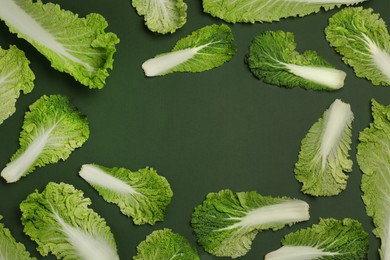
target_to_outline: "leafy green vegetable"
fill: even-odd
[[[296,260],[312,260],[316,259],[343,260],[353,260],[366,259],[367,251],[369,246],[368,235],[363,229],[361,224],[356,220],[347,218],[342,220],[330,219],[320,219],[319,224],[315,224],[311,228],[303,229],[297,231],[286,235],[282,241],[283,246],[277,250],[269,253],[265,257],[266,260],[279,260],[283,259]]]
[[[199,72],[211,69],[220,66],[231,59],[237,49],[235,45],[233,45],[233,35],[231,29],[226,25],[210,25],[197,30],[177,42],[171,52],[160,54],[155,57],[144,62],[142,66],[146,76],[159,76],[175,72]]]
[[[104,200],[118,205],[122,213],[127,216],[132,217],[135,224],[146,224],[144,223],[154,224],[158,221],[164,220],[166,209],[170,203],[173,193],[167,180],[163,177],[158,175],[154,169],[147,167],[134,172],[124,168],[109,168],[93,164],[84,164],[79,173],[82,178],[86,180],[89,184],[97,190]]]
[[[390,156],[389,150],[390,142],[390,106],[385,106],[372,99],[372,111],[373,121],[368,128],[364,129],[359,135],[359,143],[357,149],[357,161],[363,173],[361,188],[363,192],[362,197],[366,207],[367,214],[372,217],[375,227],[373,232],[377,237],[381,239],[381,246],[379,250],[382,259],[390,259],[389,237],[390,233],[389,227],[390,219],[390,206],[389,202],[390,180],[390,166],[389,168]]]
[[[360,6],[355,8],[346,8],[337,13],[330,18],[328,27],[325,29],[326,37],[330,43],[343,57],[343,61],[352,67],[358,77],[366,78],[371,81],[374,85],[390,85],[390,37],[385,22],[379,16],[379,14],[373,14],[371,9],[364,9]]]
[[[301,149],[298,156],[298,160],[295,166],[295,176],[297,180],[303,183],[302,192],[315,196],[327,196],[336,195],[346,188],[348,176],[344,172],[352,172],[352,162],[349,158],[349,153],[351,141],[351,127],[353,119],[353,114],[349,104],[345,103],[338,99],[336,99],[311,128],[301,143]]]
[[[231,23],[240,22],[252,23],[257,22],[267,22],[278,21],[282,18],[299,16],[300,17],[319,12],[322,8],[326,11],[342,5],[351,5],[366,1],[364,0],[309,0],[311,1],[303,0],[239,0],[241,1],[233,0],[203,0],[203,8],[204,12],[208,13],[215,17],[219,18]]]
[[[76,108],[72,107],[67,97],[59,95],[54,95],[48,96],[44,95],[35,102],[29,107],[30,111],[26,112],[19,140],[20,147],[12,157],[10,161],[2,171],[1,176],[8,182],[15,182],[32,171],[37,167],[67,159],[73,150],[81,146],[89,138],[89,128],[87,118],[80,113]]]
[[[170,0],[164,1],[142,0],[132,0],[132,4],[136,9],[138,14],[145,17],[145,23],[149,30],[163,34],[170,33],[174,33],[178,29],[182,27],[186,23],[187,11],[187,6],[183,0]]]
[[[200,259],[197,253],[196,248],[189,243],[186,238],[179,234],[173,233],[171,229],[164,229],[155,231],[146,237],[146,240],[142,241],[137,247],[138,254],[132,258],[135,260],[153,260],[157,259],[162,260],[168,260],[172,259],[183,260],[198,260]]]
[[[25,56],[24,52],[20,50],[15,46],[10,46],[9,50],[4,50],[0,47],[0,124],[6,119],[13,114],[16,110],[15,104],[19,96],[21,91],[25,94],[30,93],[33,89],[34,85],[33,82],[35,78],[34,74],[31,70],[29,66],[29,60]]]
[[[314,51],[306,51],[301,55],[295,50],[296,46],[293,33],[281,31],[267,31],[260,34],[254,38],[250,46],[247,58],[248,65],[253,75],[261,79],[265,82],[270,84],[292,88],[293,87],[302,87],[306,89],[321,90],[336,90],[343,87],[346,73],[336,69],[322,58]]]
[[[1,222],[0,224],[0,259],[5,260],[36,260],[36,258],[35,257],[31,257],[29,253],[27,252],[25,247],[23,244],[16,242],[16,241],[9,230],[9,229],[5,228],[3,224]],[[3,218],[0,214],[0,220]]]
[[[113,54],[116,52],[115,45],[120,41],[114,33],[105,33],[104,30],[107,26],[107,22],[101,15],[93,13],[88,15],[84,18],[79,18],[77,14],[60,9],[60,6],[52,3],[43,4],[40,0],[36,1],[28,0],[2,0],[0,3],[0,19],[4,20],[12,32],[16,34],[30,43],[50,61],[53,68],[70,74],[78,81],[91,88],[102,88],[108,75],[108,69],[112,69],[113,59]]]
[[[273,197],[260,195],[253,191],[249,192],[240,192],[235,194],[230,190],[222,190],[217,193],[209,193],[203,203],[195,208],[191,222],[199,243],[208,252],[217,256],[225,256],[235,258],[245,255],[250,250],[252,242],[258,232],[268,229],[277,230],[282,228],[286,225],[290,225],[296,222],[309,220],[309,205],[305,202],[300,200],[283,197]]]
[[[50,252],[60,259],[79,259],[112,260],[119,259],[114,238],[104,219],[95,212],[89,206],[91,203],[90,199],[83,196],[83,192],[66,183],[59,183],[49,182],[41,194],[37,190],[31,194],[19,205],[22,212],[22,223],[24,227],[24,232],[34,241],[38,244],[37,250],[44,256],[47,256]]]

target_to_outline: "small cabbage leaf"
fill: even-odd
[[[51,3],[43,4],[40,0],[36,1],[28,0],[2,0],[0,3],[0,18],[7,24],[11,31],[27,41],[31,44],[51,62],[52,67],[62,72],[68,73],[81,83],[92,88],[102,88],[108,75],[108,69],[112,69],[113,59],[113,55],[116,51],[115,45],[120,41],[114,33],[105,33],[104,29],[108,26],[107,22],[101,15],[94,13],[88,15],[84,18],[79,18],[77,14],[61,9],[59,5]]]
[[[208,13],[215,17],[219,18],[231,23],[242,22],[248,23],[261,22],[267,22],[278,21],[282,18],[299,16],[300,17],[319,12],[322,8],[326,11],[345,5],[351,5],[366,1],[364,0],[284,0],[239,0],[241,1],[233,0],[203,0],[203,8],[204,12]]]
[[[166,210],[171,201],[173,194],[167,179],[157,174],[154,169],[147,167],[134,172],[124,168],[109,168],[93,164],[86,164],[81,167],[79,174],[85,180],[108,202],[117,204],[123,214],[127,216],[132,217],[135,224],[154,224],[158,221],[164,220]]]
[[[21,220],[24,227],[23,231],[38,245],[37,249],[43,257],[51,253],[59,259],[79,259],[112,260],[119,259],[114,238],[109,226],[108,227],[105,220],[89,207],[91,203],[90,199],[83,196],[83,192],[76,189],[70,184],[49,182],[41,194],[37,190],[26,198],[20,205],[22,216]]]
[[[89,128],[87,118],[71,105],[67,97],[59,95],[54,95],[48,96],[44,95],[35,102],[29,107],[30,111],[26,112],[19,140],[20,147],[11,158],[6,167],[2,170],[1,175],[7,182],[16,182],[22,177],[32,172],[35,168],[67,159],[73,150],[81,146],[89,138]]]
[[[304,221],[309,219],[309,205],[303,201],[286,197],[279,197],[263,196],[253,191],[249,192],[241,192],[234,194],[230,189],[222,190],[217,193],[209,193],[203,203],[195,208],[192,217],[191,223],[199,243],[208,252],[216,256],[222,256],[236,258],[244,255],[251,249],[251,245],[257,233],[268,229],[277,230],[297,222]]]
[[[144,16],[145,23],[149,30],[155,32],[163,34],[174,33],[178,29],[182,27],[186,23],[187,11],[187,7],[186,3],[182,0],[168,0],[164,1],[144,0],[132,0],[132,5],[137,11],[138,15]]]
[[[278,31],[267,31],[260,34],[254,38],[250,46],[246,61],[253,75],[267,83],[290,88],[295,87],[301,87],[306,89],[319,90],[336,90],[343,87],[346,73],[335,68],[321,57],[314,51],[309,50],[301,54],[296,51],[296,44],[294,40],[294,34],[290,32]]]
[[[155,57],[145,61],[142,65],[145,75],[150,77],[155,76],[159,76],[175,72],[201,72],[220,66],[231,59],[237,50],[237,48],[233,43],[233,35],[231,29],[226,25],[217,25],[209,25],[195,31],[178,41],[171,52],[160,54]]]
[[[364,129],[359,135],[359,143],[357,147],[357,161],[359,166],[363,173],[361,184],[361,188],[363,192],[362,198],[365,204],[367,215],[372,217],[375,227],[373,232],[381,241],[381,246],[379,250],[382,259],[390,259],[390,250],[389,246],[390,240],[390,206],[389,202],[390,180],[390,155],[389,151],[390,141],[390,105],[385,106],[372,99],[372,111],[373,121],[368,128]]]
[[[199,256],[195,247],[191,245],[185,237],[177,233],[173,233],[171,229],[165,229],[153,231],[151,234],[147,236],[145,240],[140,243],[137,247],[137,255],[133,257],[133,260],[158,259],[166,259],[189,260],[200,260]]]
[[[296,260],[318,260],[322,259],[335,260],[362,260],[366,259],[369,244],[368,235],[364,230],[360,222],[353,219],[347,218],[340,220],[329,218],[327,219],[320,219],[319,223],[313,225],[309,228],[299,230],[295,232],[287,234],[282,241],[282,247],[274,251],[269,253],[265,256],[265,260],[279,260],[283,259]]]
[[[355,8],[346,8],[332,16],[329,20],[329,25],[325,28],[326,38],[339,54],[343,55],[343,61],[354,69],[355,74],[359,77],[368,79],[375,85],[390,85],[390,37],[385,22],[380,18],[379,14],[372,13],[373,9],[364,9],[360,6]]]
[[[0,48],[0,124],[16,111],[16,103],[21,91],[25,94],[30,93],[33,89],[35,76],[29,66],[29,61],[26,57],[23,51],[19,50],[17,47],[12,45],[7,51]]]
[[[10,230],[5,227],[4,224],[0,223],[0,259],[5,260],[36,260],[36,258],[30,256],[29,252],[27,252],[25,246],[21,243],[16,242],[15,238],[11,234]],[[3,218],[0,214],[0,220]]]
[[[296,179],[304,184],[301,189],[304,193],[316,196],[329,196],[336,195],[346,188],[348,176],[345,173],[352,171],[352,160],[349,159],[349,154],[351,142],[351,130],[353,118],[354,117],[349,104],[345,103],[338,99],[336,99],[311,128],[307,134],[301,142],[301,148],[294,170]]]

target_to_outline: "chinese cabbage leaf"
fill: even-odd
[[[22,91],[25,94],[30,93],[34,86],[33,82],[35,77],[29,66],[29,61],[26,57],[23,51],[19,50],[17,47],[12,45],[7,51],[0,48],[0,124],[16,111],[16,101]]]
[[[353,114],[349,104],[345,103],[337,98],[332,104],[309,130],[307,134],[301,142],[301,149],[298,156],[298,160],[295,165],[295,176],[297,180],[303,183],[302,192],[315,196],[329,196],[336,195],[346,188],[348,176],[345,173],[352,171],[352,160],[349,159],[349,154],[352,134],[351,130],[353,118]]]
[[[116,51],[115,45],[120,41],[115,34],[110,32],[109,33],[103,32],[108,25],[107,22],[101,15],[94,13],[88,15],[84,18],[79,18],[77,14],[61,9],[59,5],[48,3],[44,4],[40,0],[36,1],[28,0],[0,0],[0,19],[6,23],[11,31],[30,43],[50,61],[53,68],[68,73],[81,83],[92,88],[103,88],[108,74],[108,69],[112,69],[113,59],[113,55]]]
[[[160,54],[155,57],[145,61],[142,65],[145,75],[150,77],[155,76],[159,76],[175,72],[201,72],[220,66],[231,59],[237,50],[236,46],[233,43],[233,35],[231,29],[226,25],[213,25],[206,26],[193,32],[189,35],[179,40],[171,51],[166,53]]]
[[[389,201],[390,181],[390,155],[389,151],[390,143],[390,106],[385,106],[372,99],[372,111],[373,121],[368,128],[364,129],[359,135],[359,143],[357,149],[357,161],[359,166],[363,173],[361,184],[361,188],[363,192],[362,198],[365,204],[368,216],[372,217],[375,227],[373,232],[381,241],[381,245],[379,251],[382,259],[390,259],[390,205]]]
[[[259,22],[267,22],[278,21],[282,18],[299,16],[300,17],[319,12],[322,8],[326,11],[344,5],[351,5],[366,1],[364,0],[286,0],[207,0],[203,0],[203,8],[204,12],[208,13],[215,17],[219,18],[231,23],[240,22],[250,23]]]
[[[271,84],[290,88],[295,87],[301,87],[306,89],[319,90],[328,90],[328,91],[340,89],[344,84],[346,73],[335,68],[321,57],[314,51],[309,50],[301,54],[296,51],[296,44],[294,40],[294,34],[290,32],[278,31],[267,31],[260,34],[254,38],[250,46],[248,55],[246,60],[253,75],[261,79],[265,82]]]
[[[372,13],[373,9],[364,9],[360,6],[355,8],[346,8],[332,16],[329,20],[329,24],[325,30],[326,38],[330,43],[343,57],[343,61],[352,67],[358,77],[369,79],[375,85],[390,85],[390,37],[385,22],[380,18],[379,14]]]
[[[144,0],[132,0],[132,4],[136,9],[138,14],[144,17],[145,23],[150,31],[157,32],[163,34],[170,33],[174,33],[178,29],[182,27],[186,23],[187,11],[187,6],[183,0],[168,0],[164,1]]]
[[[66,160],[75,149],[82,146],[89,136],[89,128],[87,118],[71,105],[67,97],[59,95],[54,95],[48,96],[44,95],[36,101],[29,107],[30,111],[26,112],[19,140],[20,147],[11,158],[6,167],[2,170],[1,175],[7,182],[16,182],[23,176],[27,175],[37,167],[41,167],[45,165],[58,162],[60,160]]]
[[[304,221],[309,219],[309,205],[303,201],[286,197],[279,197],[263,196],[253,191],[249,192],[239,192],[235,194],[230,190],[222,190],[217,193],[209,193],[203,203],[195,208],[191,222],[199,243],[208,252],[216,256],[222,256],[236,258],[245,255],[251,248],[252,242],[257,234],[262,231],[268,229],[277,230],[282,228],[287,225],[291,225],[297,222]]]
[[[66,183],[58,183],[50,182],[41,193],[37,190],[26,198],[20,205],[22,216],[21,220],[24,227],[24,232],[38,245],[37,249],[43,257],[51,253],[59,259],[68,259],[119,260],[115,241],[110,229],[105,220],[89,207],[91,203],[90,199],[83,196],[83,192]]]
[[[81,167],[79,174],[85,180],[108,202],[117,204],[123,214],[127,216],[132,217],[135,224],[154,224],[158,221],[164,220],[166,210],[171,201],[173,194],[167,179],[157,174],[154,169],[147,167],[134,172],[124,168],[109,168],[93,164],[86,164]]]

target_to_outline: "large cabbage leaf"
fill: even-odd
[[[217,25],[209,25],[195,31],[178,41],[171,52],[160,54],[144,62],[142,66],[146,76],[159,76],[175,72],[199,72],[211,69],[220,66],[231,59],[237,50],[236,46],[233,43],[233,35],[231,29],[226,25]]]
[[[203,0],[203,8],[206,13],[210,13],[211,15],[232,23],[239,22],[253,23],[256,22],[267,22],[278,21],[282,18],[298,16],[302,17],[303,16],[319,12],[322,8],[326,11],[344,5],[351,5],[365,1],[366,0],[237,0]]]
[[[199,243],[208,252],[217,256],[223,256],[235,258],[245,255],[251,248],[251,244],[257,233],[268,229],[277,230],[297,222],[304,221],[309,219],[309,205],[303,201],[286,197],[279,197],[263,196],[253,191],[249,192],[239,192],[235,194],[230,190],[222,190],[217,193],[209,193],[203,203],[195,208],[191,222]]]
[[[29,66],[29,61],[26,57],[23,51],[19,50],[17,47],[12,45],[7,51],[0,48],[0,124],[16,111],[16,101],[22,91],[25,94],[30,93],[34,86],[33,82],[35,77]]]
[[[171,201],[173,194],[167,179],[157,174],[154,169],[147,167],[134,172],[124,168],[110,168],[94,164],[86,164],[81,167],[79,174],[84,179],[93,187],[97,190],[104,200],[108,202],[117,204],[123,214],[127,216],[132,217],[135,224],[154,224],[158,221],[164,220],[166,210]]]
[[[369,245],[368,235],[364,230],[360,222],[356,220],[348,218],[340,220],[329,218],[327,219],[320,219],[319,223],[313,225],[309,228],[303,229],[287,234],[282,241],[282,247],[274,251],[269,253],[265,256],[265,260],[317,260],[323,259],[332,260],[362,260],[366,259]]]
[[[374,233],[381,241],[380,254],[382,259],[390,259],[390,205],[389,201],[390,183],[390,155],[389,151],[390,143],[390,106],[385,106],[372,99],[372,111],[373,121],[368,128],[364,129],[359,135],[359,143],[357,149],[357,161],[360,168],[363,172],[361,187],[363,193],[362,197],[366,207],[367,214],[372,217],[375,226]]]
[[[187,11],[187,7],[186,3],[182,0],[166,0],[162,1],[148,0],[132,0],[132,4],[136,9],[138,14],[144,16],[145,23],[149,30],[163,34],[170,33],[174,33],[178,29],[182,27],[186,23]]]
[[[83,192],[66,183],[58,183],[50,182],[41,193],[37,190],[26,198],[20,205],[22,216],[21,220],[24,227],[24,232],[38,245],[37,249],[44,257],[50,253],[54,255],[59,259],[68,259],[119,260],[117,253],[116,244],[112,233],[105,220],[89,207],[91,203],[90,199],[83,196]]]
[[[156,259],[167,260],[200,260],[196,248],[189,243],[187,239],[178,233],[174,233],[171,229],[165,228],[165,229],[153,231],[150,235],[147,236],[145,240],[140,243],[137,247],[137,255],[132,258],[135,260],[146,260],[148,259],[152,260]]]
[[[30,43],[50,61],[53,68],[70,74],[78,81],[91,88],[102,88],[108,75],[108,69],[111,69],[113,64],[113,55],[116,51],[115,45],[120,41],[114,33],[105,33],[104,30],[108,26],[107,22],[101,15],[94,13],[88,15],[84,18],[79,18],[77,14],[61,9],[60,6],[52,3],[43,4],[40,0],[36,1],[28,0],[0,0],[0,19],[4,20],[12,32],[16,34]]]
[[[311,128],[307,134],[301,142],[301,149],[298,156],[298,160],[295,165],[295,176],[297,180],[303,183],[302,192],[315,196],[327,196],[336,195],[346,188],[348,176],[345,173],[352,171],[352,160],[349,159],[349,154],[352,134],[351,132],[352,122],[354,117],[349,104],[345,103],[338,99],[336,99]]]
[[[267,31],[260,34],[254,38],[250,46],[247,61],[249,67],[252,73],[257,77],[270,84],[292,88],[293,87],[301,87],[306,89],[321,90],[336,90],[343,87],[346,73],[335,68],[321,57],[314,51],[305,51],[302,55],[296,51],[296,44],[294,40],[294,34],[290,32],[278,31]]]
[[[16,242],[15,238],[11,234],[10,230],[5,227],[4,224],[0,223],[0,259],[5,260],[36,260],[36,258],[30,256],[29,252],[27,252],[25,247],[23,244]],[[3,218],[0,214],[0,220]]]
[[[30,111],[26,112],[19,140],[20,147],[11,158],[6,167],[2,170],[1,175],[7,182],[15,182],[32,171],[37,167],[67,159],[73,150],[81,146],[89,138],[89,128],[87,118],[71,105],[67,97],[59,95],[54,95],[48,96],[44,95],[36,101],[29,107]]]
[[[326,38],[330,43],[343,57],[343,61],[352,67],[358,77],[367,78],[375,85],[390,85],[390,37],[385,22],[380,18],[379,14],[372,13],[373,9],[364,9],[361,7],[346,8],[332,16],[329,20],[329,25],[325,28]]]

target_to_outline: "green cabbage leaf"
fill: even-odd
[[[288,87],[288,88],[297,87],[301,87],[306,89],[319,90],[328,90],[328,91],[340,89],[344,84],[346,73],[335,68],[316,53],[315,51],[309,50],[301,54],[296,51],[296,44],[294,38],[294,34],[290,32],[278,31],[267,31],[260,34],[254,38],[250,46],[246,61],[253,75],[267,83],[274,85]]]
[[[269,229],[274,230],[282,229],[285,225],[291,225],[297,222],[304,221],[309,219],[309,205],[303,201],[286,197],[279,197],[263,196],[253,191],[249,192],[239,192],[235,194],[230,189],[222,190],[217,193],[209,193],[206,197],[202,204],[196,207],[193,213],[191,223],[200,245],[208,252],[216,256],[220,256],[236,258],[243,256],[251,249],[251,244],[258,232]]]
[[[145,75],[150,77],[155,76],[160,76],[175,72],[201,72],[220,66],[231,59],[238,49],[233,43],[233,35],[231,29],[226,25],[214,25],[206,26],[193,32],[189,35],[179,40],[171,51],[166,53],[160,54],[153,58],[149,59],[142,64]]]
[[[299,16],[300,17],[319,12],[322,8],[326,11],[345,5],[351,5],[366,1],[364,0],[309,0],[311,1],[303,0],[238,0],[203,0],[203,8],[204,12],[208,13],[215,17],[219,18],[231,23],[242,22],[246,23],[279,21],[282,18]]]
[[[30,256],[29,252],[27,252],[25,246],[21,243],[16,242],[15,238],[12,235],[9,229],[4,226],[4,224],[0,223],[0,259],[5,260],[36,260],[36,258]],[[0,220],[3,218],[0,214]]]
[[[167,228],[159,230],[154,231],[149,235],[147,236],[145,240],[140,243],[137,247],[137,255],[133,257],[133,260],[159,259],[190,260],[200,260],[196,248],[190,244],[186,238],[178,233],[175,233],[170,229]]]
[[[345,63],[353,68],[355,73],[359,77],[369,79],[375,85],[390,85],[390,37],[385,22],[380,18],[379,14],[372,13],[373,9],[364,9],[361,7],[354,8],[346,8],[332,16],[329,20],[329,25],[325,28],[326,38],[336,51],[341,54]]]
[[[336,99],[311,128],[301,142],[301,148],[294,170],[296,179],[302,183],[302,192],[315,196],[329,196],[336,195],[346,188],[348,176],[345,173],[352,171],[352,160],[349,159],[349,154],[352,134],[351,132],[352,122],[354,117],[349,104],[345,103],[338,99]]]
[[[29,107],[30,111],[26,112],[19,140],[20,147],[11,158],[10,162],[6,166],[1,172],[1,176],[8,182],[16,182],[22,177],[32,172],[35,168],[67,159],[70,155],[72,151],[81,146],[89,138],[89,128],[87,118],[71,105],[67,97],[59,95],[52,95],[48,96],[44,95],[36,101]]]
[[[359,135],[359,143],[357,149],[357,161],[359,166],[363,173],[361,184],[361,188],[363,192],[362,198],[365,204],[367,215],[372,217],[375,227],[373,232],[381,241],[381,245],[379,251],[382,259],[390,259],[390,250],[389,246],[390,238],[390,206],[389,202],[390,180],[390,155],[389,151],[390,141],[390,105],[386,106],[379,103],[374,99],[372,99],[372,112],[373,120],[368,128],[364,129]]]
[[[167,179],[157,174],[154,169],[147,167],[134,172],[124,168],[110,168],[94,164],[86,164],[81,167],[79,175],[85,180],[108,202],[117,204],[123,214],[127,216],[132,217],[135,224],[154,224],[158,221],[164,220],[166,210],[171,201],[173,194]]]
[[[7,50],[0,48],[0,124],[16,111],[16,103],[21,91],[25,94],[30,93],[33,89],[35,76],[29,66],[29,61],[26,57],[23,51],[19,50],[16,46],[13,45]]]
[[[111,69],[113,64],[113,55],[116,51],[115,45],[120,41],[114,33],[105,33],[104,30],[108,26],[107,22],[101,15],[94,13],[88,15],[84,18],[79,18],[78,15],[66,10],[61,9],[59,5],[48,3],[44,4],[40,0],[36,1],[28,0],[2,0],[0,3],[0,19],[6,23],[11,31],[27,41],[31,44],[51,62],[52,67],[62,72],[68,73],[81,83],[92,88],[100,88],[104,87],[106,78],[108,77],[108,69]]]
[[[348,218],[340,220],[328,218],[326,219],[320,219],[319,223],[313,225],[309,228],[303,229],[287,234],[282,241],[282,247],[272,252],[268,253],[265,257],[266,260],[279,260],[283,259],[296,260],[318,260],[322,259],[333,260],[362,260],[367,259],[367,253],[369,245],[368,235],[364,230],[360,222],[356,220]]]
[[[83,192],[66,183],[58,183],[50,182],[41,193],[37,190],[20,203],[20,207],[22,214],[21,220],[24,227],[23,231],[38,245],[37,249],[42,256],[46,256],[50,253],[54,255],[59,259],[70,259],[119,260],[115,241],[110,229],[105,220],[89,207],[91,203],[90,199],[83,196]]]
[[[140,16],[144,16],[145,23],[149,30],[155,32],[163,34],[174,33],[178,29],[182,27],[186,23],[187,11],[187,7],[186,3],[182,0],[168,0],[164,1],[142,0],[132,0],[132,5],[137,11]]]

